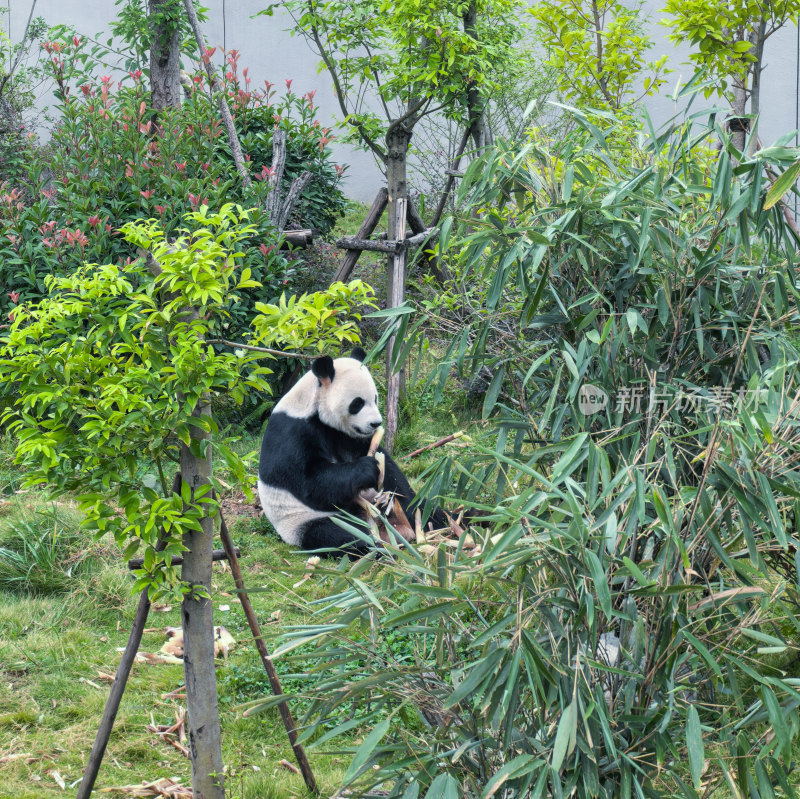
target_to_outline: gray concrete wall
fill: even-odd
[[[268,4],[268,0],[203,0],[209,11],[209,21],[203,26],[209,44],[238,49],[242,53],[241,64],[248,67],[255,84],[267,79],[283,89],[285,78],[293,79],[293,89],[301,94],[315,88],[321,124],[327,126],[342,117],[327,74],[318,72],[318,59],[302,38],[290,35],[292,20],[284,10],[276,9],[274,17],[252,17]],[[790,26],[771,37],[766,46],[760,130],[762,141],[766,144],[795,129],[798,110],[797,81],[798,57],[797,28]],[[655,44],[651,52],[655,58],[667,52],[672,70],[659,96],[647,99],[646,105],[656,122],[663,122],[677,111],[669,97],[677,82],[685,83],[692,73],[688,60],[689,48],[676,46],[667,40],[668,29],[658,23],[664,17],[658,0],[645,0],[644,19]],[[48,24],[68,24],[88,35],[105,33],[117,10],[113,0],[37,0],[35,13],[44,17]],[[382,179],[372,155],[339,142],[334,142],[335,159],[349,166],[345,188],[350,197],[366,202],[371,201]],[[10,13],[4,23],[9,28],[12,41],[16,41],[22,33],[31,5],[31,0],[6,0]]]

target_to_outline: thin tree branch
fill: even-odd
[[[228,136],[228,141],[237,171],[241,177],[243,188],[248,189],[251,184],[251,179],[246,167],[240,143],[236,132],[231,113],[224,94],[217,80],[216,75],[209,58],[204,58],[205,44],[197,15],[192,0],[184,0],[184,5],[189,23],[194,35],[200,54],[200,60],[205,65],[205,69],[210,82],[211,90],[217,94],[220,113]]]
[[[295,205],[300,196],[312,178],[312,174],[307,171],[294,178],[287,193],[285,200],[281,208],[280,213],[276,227],[280,230],[284,228]]]
[[[317,356],[307,355],[302,353],[288,352],[230,341],[225,339],[209,339],[204,343],[212,345],[215,344],[228,346],[233,348],[242,349],[259,352],[279,357],[287,357],[310,360]]]
[[[376,85],[379,97],[387,118],[391,118],[391,114],[383,94],[383,88],[380,81],[380,77],[378,72],[372,64],[372,53],[368,45],[366,43],[364,46],[368,56],[370,59],[370,70]]]
[[[391,121],[387,130],[387,135],[392,131],[420,112],[419,114],[420,118],[428,113],[432,113],[443,108],[447,104],[443,104],[436,108],[423,111],[419,110],[431,103],[432,98],[422,98],[410,105],[406,112],[399,117]]]
[[[450,168],[446,184],[439,201],[431,225],[433,227],[437,227],[443,213],[455,179],[455,174],[458,170],[460,162],[472,132],[471,125],[466,125],[465,130],[457,152]]]
[[[362,123],[357,120],[353,120],[345,102],[345,97],[338,74],[330,56],[322,42],[317,26],[312,24],[310,28],[312,38],[316,46],[317,51],[324,62],[334,84],[334,88],[340,108],[347,123],[357,131],[361,139],[384,163],[388,154],[368,136]],[[314,12],[313,0],[309,0],[308,5],[309,11],[313,16]]]
[[[35,7],[38,0],[32,0],[31,7],[22,38],[20,40],[20,46],[14,61],[7,73],[3,78],[0,84],[0,95],[3,92],[7,83],[11,78],[19,65],[25,52],[25,44],[32,21]]]

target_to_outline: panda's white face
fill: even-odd
[[[378,399],[376,387],[369,370],[356,358],[338,358],[333,361],[334,374],[330,381],[323,380],[319,390],[318,413],[321,421],[331,427],[354,438],[370,438],[383,420],[377,404]]]

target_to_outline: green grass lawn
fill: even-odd
[[[107,549],[94,559],[94,568],[75,578],[69,593],[33,596],[12,591],[0,594],[0,797],[46,797],[63,795],[55,771],[68,786],[81,776],[110,687],[103,675],[114,675],[137,605],[118,551]],[[215,565],[213,584],[216,623],[225,625],[238,642],[227,658],[218,660],[218,681],[223,733],[223,757],[230,774],[229,790],[234,797],[287,797],[304,795],[303,780],[278,764],[281,759],[294,760],[276,709],[245,719],[240,705],[270,692],[227,568]],[[103,789],[173,775],[189,783],[189,762],[183,755],[146,729],[147,724],[170,724],[185,700],[163,697],[183,683],[182,665],[150,665],[135,663],[96,786]],[[314,578],[293,589],[304,573],[305,558],[278,540],[263,521],[239,520],[233,528],[249,587],[262,589],[251,598],[267,634],[278,634],[281,624],[306,621],[305,600],[317,596],[321,590]],[[164,627],[181,625],[177,605],[168,611],[152,611],[140,650],[154,652],[165,642]],[[332,793],[347,764],[347,758],[314,753],[311,760],[324,791]],[[2,522],[5,531],[31,509],[18,509],[18,500],[8,505]],[[299,681],[288,677],[287,689],[298,689]],[[274,612],[280,611],[280,621],[269,621]],[[287,673],[291,668],[279,662],[280,672]]]

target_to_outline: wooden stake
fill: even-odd
[[[75,799],[89,799],[94,786],[132,665],[139,647],[150,607],[146,588],[140,596],[132,628],[107,700],[102,719]]]
[[[355,238],[360,239],[367,239],[376,227],[388,203],[388,192],[386,188],[381,188]],[[333,278],[332,282],[346,282],[349,278],[361,253],[361,250],[350,250],[346,253],[342,263]]]
[[[130,570],[141,568],[144,564],[144,557],[137,557],[129,560],[127,565]],[[227,555],[224,550],[218,550],[214,549],[212,553],[212,561],[216,562],[225,560],[227,559]],[[177,555],[171,557],[171,565],[174,566],[183,564],[183,557]],[[240,554],[238,550],[236,550],[236,555]]]
[[[278,697],[283,695],[282,687],[261,632],[260,627],[247,593],[235,548],[224,518],[220,509],[220,538],[226,553],[242,607],[249,625],[263,665],[269,679],[273,694]],[[308,790],[315,796],[319,796],[319,790],[304,749],[298,741],[296,725],[287,702],[282,700],[278,706],[291,746]]]
[[[357,238],[359,237],[342,237],[336,241],[336,246],[340,248],[358,252],[365,251],[371,251],[392,254],[396,254],[403,244],[396,241],[385,241]]]
[[[401,387],[401,374],[402,364],[398,365],[397,371],[391,370],[391,364],[396,342],[396,337],[392,335],[387,348],[387,397],[386,420],[386,448],[390,453],[398,426],[399,416],[399,402]],[[405,271],[405,248],[401,248],[393,257],[391,276],[391,290],[390,295],[393,308],[402,304],[404,297]],[[398,197],[395,202],[396,211],[395,226],[395,237],[397,241],[404,241],[406,228],[406,207],[407,199],[403,197]]]

